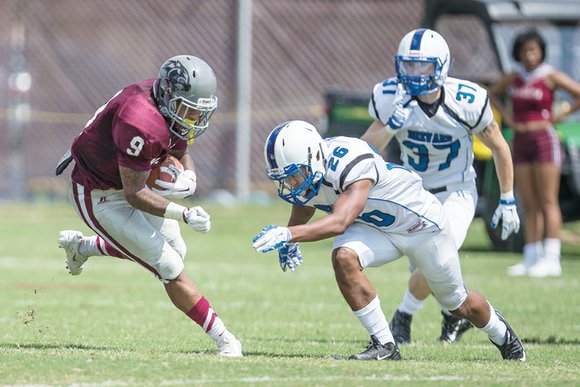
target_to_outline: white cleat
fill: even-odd
[[[220,356],[231,357],[243,357],[242,350],[242,346],[240,341],[238,340],[230,333],[225,335],[222,339],[220,343],[218,343],[218,353]]]
[[[561,276],[562,272],[560,261],[556,259],[545,259],[541,259],[527,270],[527,274],[531,277],[541,278],[546,277],[556,277]]]
[[[83,236],[82,232],[71,230],[64,230],[59,233],[58,242],[58,246],[65,250],[67,258],[66,266],[70,274],[75,276],[81,274],[83,267],[82,267],[88,258],[78,253],[79,246],[82,240]]]

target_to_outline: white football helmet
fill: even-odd
[[[278,195],[284,200],[295,205],[304,205],[316,195],[322,183],[326,170],[326,158],[329,153],[328,147],[314,126],[304,121],[296,120],[280,124],[268,135],[264,150],[264,154],[267,167],[266,170],[268,177],[278,183]],[[290,185],[287,180],[290,177],[303,181],[297,186]]]
[[[189,55],[179,55],[169,59],[161,66],[158,80],[154,83],[153,91],[161,114],[171,120],[169,127],[170,131],[180,139],[187,140],[189,144],[206,130],[209,124],[209,119],[217,107],[218,99],[216,95],[217,87],[216,77],[211,67],[202,59]],[[202,113],[199,119],[193,120],[187,118],[192,108]]]
[[[447,76],[450,66],[451,59],[448,46],[444,38],[438,33],[432,30],[421,28],[412,31],[406,34],[401,40],[395,60],[397,77],[407,93],[414,96],[428,94],[432,93],[441,88]]]

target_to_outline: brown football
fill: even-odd
[[[167,182],[175,182],[176,179],[179,173],[183,171],[183,166],[178,159],[172,156],[168,156],[168,158],[159,164],[151,171],[146,183],[149,188],[155,188],[159,190],[164,190],[164,188],[158,186],[155,182],[158,179]]]

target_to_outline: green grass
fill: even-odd
[[[528,361],[524,364],[504,361],[482,332],[471,331],[456,345],[443,346],[434,342],[440,331],[440,313],[432,298],[413,321],[413,344],[401,347],[403,362],[351,362],[343,359],[364,349],[368,337],[343,300],[335,284],[329,256],[331,240],[303,245],[304,263],[294,274],[280,271],[275,253],[257,254],[251,247],[251,238],[264,225],[271,223],[285,224],[288,209],[287,205],[222,208],[209,204],[205,207],[212,216],[212,231],[204,236],[184,227],[183,232],[189,248],[186,269],[226,323],[244,344],[245,358],[227,359],[216,356],[213,343],[199,328],[171,305],[160,283],[136,264],[107,257],[91,258],[81,276],[72,278],[64,268],[64,253],[55,246],[59,229],[75,228],[88,232],[68,204],[28,204],[0,205],[0,385],[81,385],[102,386],[131,385],[238,385],[283,386],[324,385],[340,386],[383,385],[394,382],[416,385],[432,384],[465,385],[579,385],[580,333],[580,246],[564,245],[563,277],[552,279],[510,278],[504,269],[521,258],[515,254],[491,252],[480,220],[475,220],[461,255],[466,286],[483,292],[506,317],[526,344]],[[378,290],[388,319],[399,304],[408,276],[406,258],[383,267],[366,271]],[[578,223],[566,226],[578,233]]]

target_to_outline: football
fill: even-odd
[[[164,161],[157,165],[158,166],[151,171],[146,183],[149,188],[154,188],[160,190],[166,190],[163,188],[154,183],[158,179],[163,181],[172,183],[176,181],[177,176],[184,170],[183,166],[178,159],[172,156],[168,156]]]

